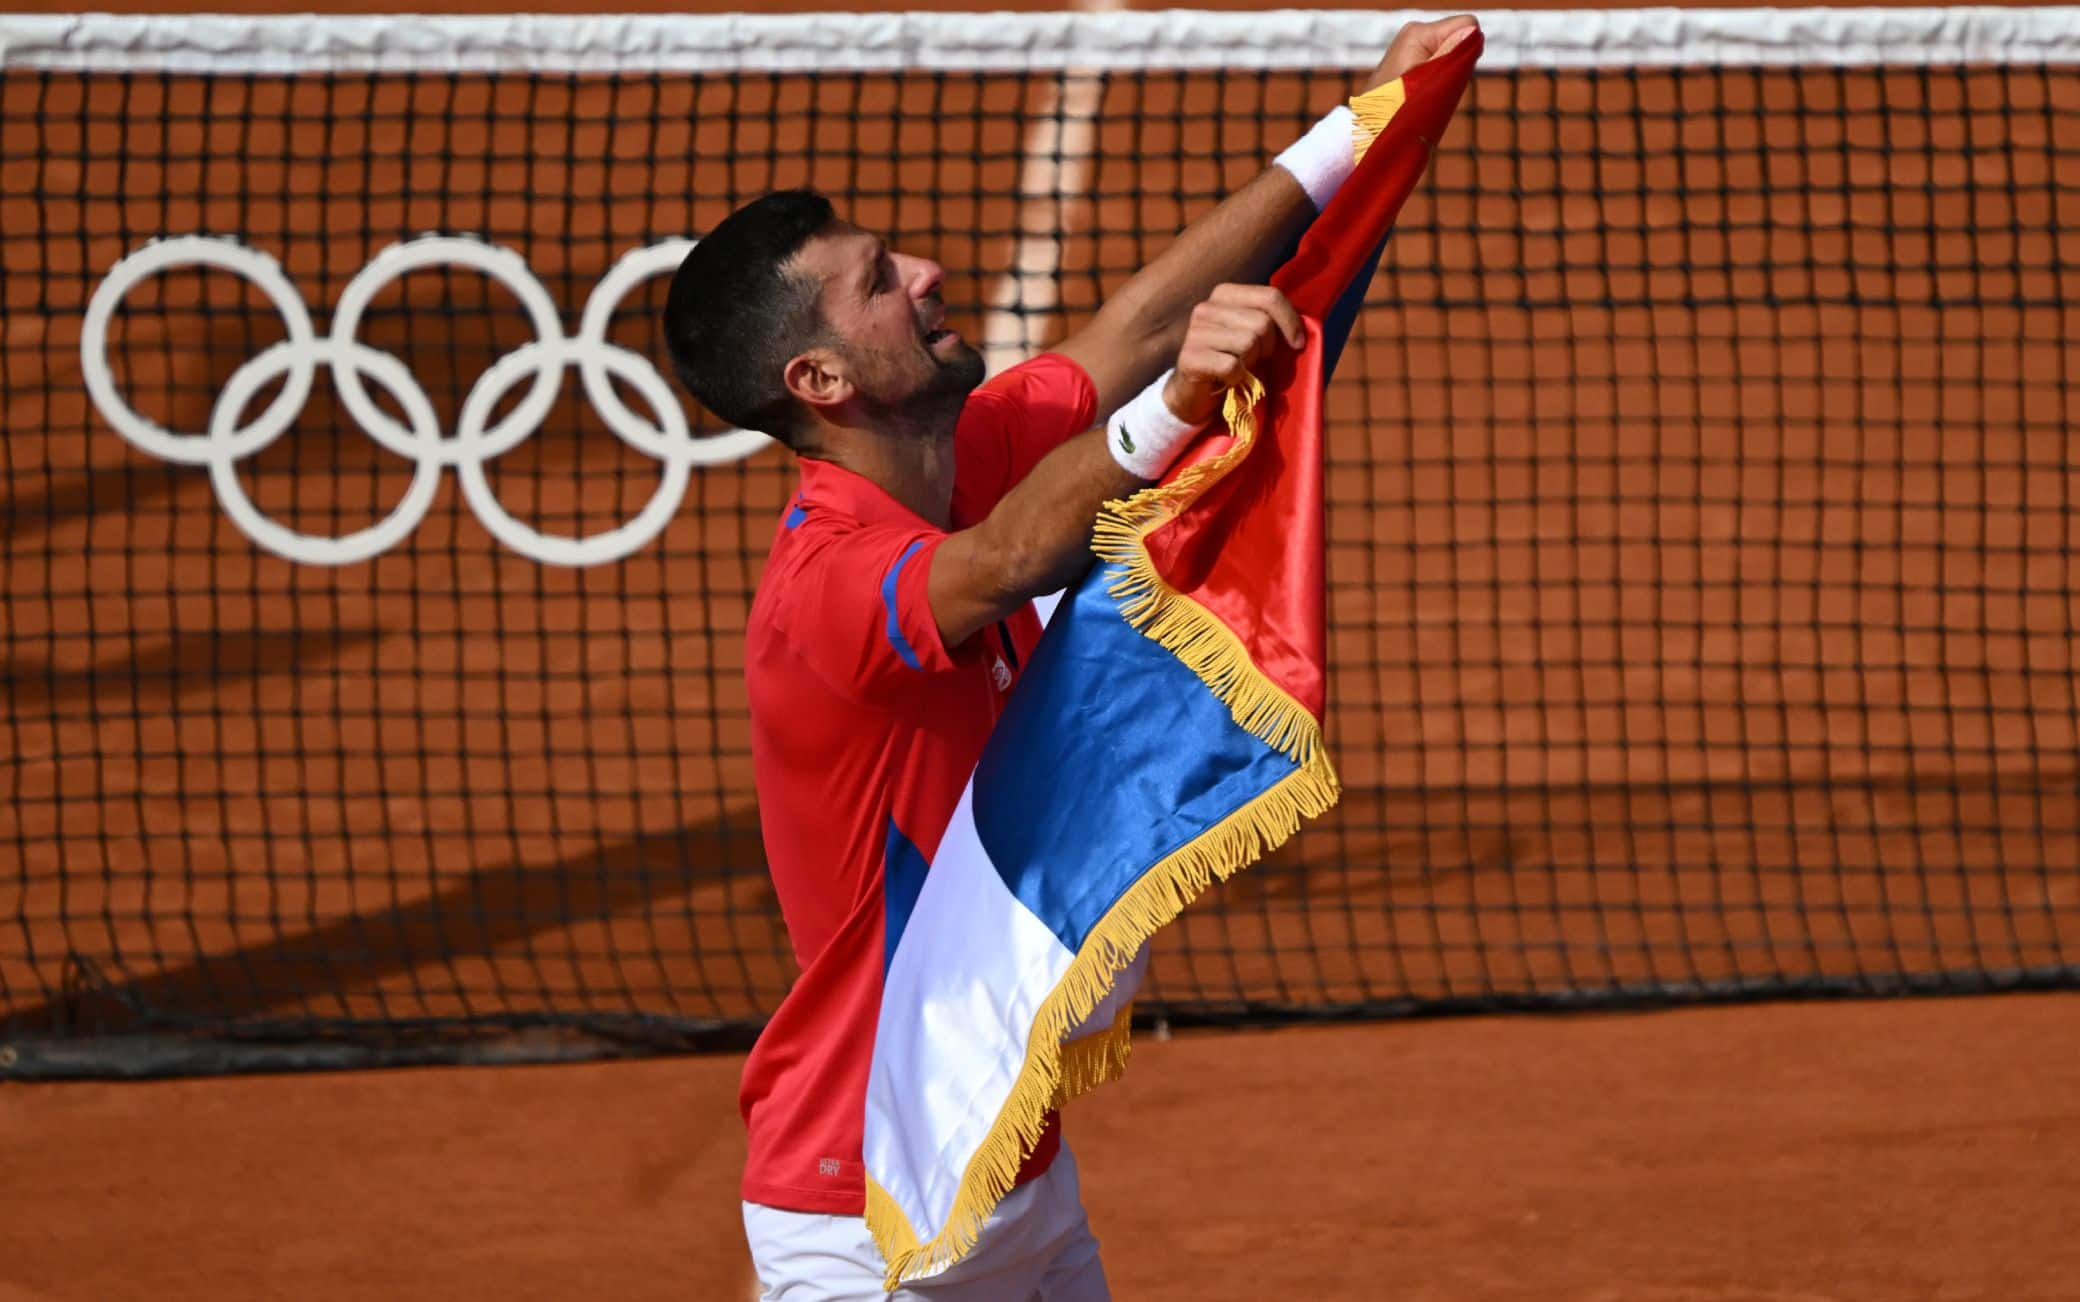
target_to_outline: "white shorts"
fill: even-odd
[[[892,1293],[883,1290],[884,1264],[862,1218],[786,1211],[747,1202],[743,1204],[745,1230],[762,1291],[761,1302],[1049,1302],[1109,1302],[1110,1293],[1082,1204],[1075,1161],[1065,1143],[1045,1175],[1010,1192],[985,1224],[977,1244],[966,1257],[941,1273],[909,1282]]]

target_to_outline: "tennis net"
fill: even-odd
[[[949,307],[997,367],[1044,347],[1351,86],[1397,25],[1376,13],[513,18],[0,17],[0,406],[6,414],[0,848],[0,1075],[88,1075],[571,1056],[743,1044],[786,990],[793,963],[762,865],[749,763],[739,633],[793,470],[762,438],[719,428],[660,378],[653,318],[684,241],[768,188],[814,184],[854,220],[947,265]],[[1162,935],[1142,1015],[1187,1021],[1604,1006],[1789,995],[1971,992],[2080,985],[2079,513],[2080,9],[1519,12],[1490,15],[1484,69],[1398,230],[1327,405],[1331,744],[1347,789],[1341,806]]]

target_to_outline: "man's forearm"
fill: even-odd
[[[951,647],[1040,594],[1063,588],[1091,565],[1090,539],[1094,520],[1105,501],[1131,493],[1144,483],[1119,466],[1107,449],[1103,429],[1081,433],[1050,452],[1001,499],[983,522],[948,537],[935,557],[929,578],[930,600],[944,640]]]
[[[1121,469],[1105,446],[1106,432],[1100,428],[1078,436],[1049,454],[999,502],[987,524],[1012,558],[1014,593],[1020,602],[1062,588],[1082,574],[1092,562],[1090,543],[1093,522],[1106,501],[1127,496],[1146,483]]]
[[[1313,202],[1293,175],[1275,164],[1186,228],[1170,245],[1112,296],[1089,324],[1057,348],[1083,367],[1095,385],[1101,418],[1118,409],[1173,362],[1195,309],[1218,284],[1264,282],[1317,215]]]
[[[1130,314],[1143,347],[1145,374],[1128,388],[1130,392],[1149,382],[1176,353],[1191,311],[1221,283],[1255,283],[1264,281],[1317,215],[1311,200],[1292,174],[1273,165],[1210,211],[1192,223],[1158,256],[1127,282],[1106,306]]]

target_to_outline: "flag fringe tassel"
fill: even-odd
[[[921,1244],[901,1207],[869,1177],[866,1184],[866,1224],[888,1263],[887,1287],[936,1272],[967,1255],[1038,1141],[1050,1109],[1122,1073],[1127,1057],[1128,1013],[1106,1031],[1065,1046],[1062,1038],[1089,1016],[1146,942],[1214,881],[1225,879],[1282,845],[1303,822],[1333,807],[1341,791],[1314,716],[1255,668],[1240,641],[1192,598],[1174,589],[1155,571],[1143,540],[1241,463],[1254,443],[1263,388],[1253,377],[1227,395],[1225,415],[1234,444],[1215,458],[1189,466],[1169,481],[1105,506],[1094,533],[1094,551],[1122,572],[1111,588],[1126,620],[1186,663],[1228,707],[1239,725],[1296,762],[1292,772],[1151,867],[1092,929],[1071,966],[1035,1018],[1022,1071],[997,1118],[965,1169],[945,1225],[932,1240]]]
[[[1353,129],[1354,157],[1361,162],[1372,144],[1405,103],[1406,93],[1404,82],[1398,77],[1380,86],[1351,98],[1348,103],[1354,114]]]
[[[1103,1084],[1119,1079],[1125,1072],[1131,1051],[1131,1021],[1133,1008],[1130,1000],[1107,1029],[1063,1044],[1061,1048],[1060,1082],[1053,1105],[1056,1109]]]

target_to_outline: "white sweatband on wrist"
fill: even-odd
[[[1347,105],[1339,105],[1323,117],[1301,137],[1277,156],[1273,162],[1295,176],[1319,213],[1356,168],[1354,140],[1355,114]]]
[[[1132,475],[1151,481],[1159,479],[1186,445],[1206,424],[1182,421],[1171,412],[1164,400],[1164,388],[1173,371],[1166,371],[1107,420],[1107,446],[1114,460]]]

